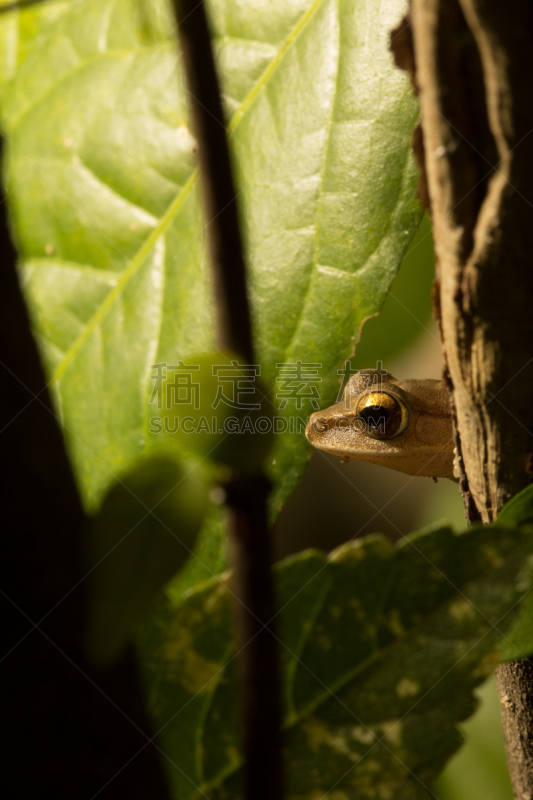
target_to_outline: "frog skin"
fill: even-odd
[[[396,380],[384,370],[361,370],[347,382],[342,402],[311,415],[306,430],[306,437],[313,446],[321,450],[341,456],[341,461],[360,460],[388,467],[411,475],[453,478],[454,450],[452,420],[448,389],[442,380]]]

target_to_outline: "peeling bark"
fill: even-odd
[[[524,660],[505,665],[505,669],[499,668],[497,672],[497,678],[508,764],[516,800],[533,800],[531,777],[533,773],[533,706],[531,702],[531,686],[533,682],[533,664],[529,658]]]
[[[533,441],[533,109],[530,87],[533,83],[533,5],[515,0],[411,0],[410,19],[413,48],[411,59],[398,53],[397,61],[411,67],[411,79],[419,92],[424,146],[424,178],[427,182],[437,262],[436,301],[448,379],[454,409],[460,483],[468,519],[492,522],[507,501],[530,482]],[[510,771],[516,798],[533,798],[533,669],[529,660],[499,667],[498,678]],[[520,702],[503,699],[520,695]]]

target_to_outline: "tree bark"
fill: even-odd
[[[396,54],[399,64],[408,68],[420,99],[424,151],[423,162],[431,213],[437,265],[435,303],[444,349],[446,377],[450,388],[455,419],[458,476],[469,520],[493,521],[505,503],[531,481],[533,442],[533,149],[533,106],[530,95],[533,78],[533,6],[520,0],[412,0],[408,25],[397,38],[404,46]],[[533,666],[528,660],[498,667],[498,679],[509,766],[516,798],[533,798],[533,737],[530,722],[533,712]]]
[[[516,800],[532,800],[531,777],[533,773],[533,749],[531,740],[533,736],[533,706],[531,702],[531,686],[533,682],[533,664],[529,658],[524,660],[503,665],[497,670],[497,679],[502,715],[502,720],[509,770],[512,780]]]

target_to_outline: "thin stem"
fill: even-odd
[[[239,631],[239,641],[244,647],[239,665],[246,765],[245,776],[246,800],[280,800],[282,794],[281,729],[277,648],[273,620],[275,616],[273,590],[270,565],[271,557],[266,503],[270,487],[269,482],[263,475],[229,483],[226,488],[235,589],[240,601],[236,606],[236,615]]]
[[[15,0],[12,2],[7,3],[0,6],[0,14],[2,14],[13,11],[18,10],[22,10],[32,6],[45,3],[48,0]]]
[[[195,131],[198,141],[206,225],[214,285],[217,320],[217,344],[222,349],[229,349],[241,356],[250,364],[254,363],[251,320],[246,284],[246,272],[239,218],[224,116],[205,10],[202,0],[174,0],[179,26],[179,36],[189,91]]]
[[[265,476],[257,474],[251,477],[234,477],[225,485],[235,585],[239,600],[236,610],[239,644],[243,648],[240,660],[240,681],[245,763],[244,787],[246,800],[282,800],[281,721],[277,646],[271,623],[275,614],[267,508],[269,483]],[[204,4],[201,0],[174,0],[185,72],[189,89],[195,132],[198,142],[200,166],[207,223],[206,228],[212,268],[217,318],[217,343],[220,348],[233,350],[249,364],[254,364],[251,318],[247,292],[245,261],[225,122]]]

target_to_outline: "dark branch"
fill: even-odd
[[[246,763],[245,788],[247,800],[280,800],[282,795],[281,730],[277,652],[273,621],[275,614],[271,570],[271,552],[268,534],[267,501],[270,485],[265,477],[258,476],[231,483],[226,487],[235,588],[239,601],[235,609],[239,632],[239,644],[243,646],[239,666]]]
[[[254,363],[251,321],[246,282],[246,272],[236,196],[227,139],[226,127],[204,5],[196,0],[174,0],[179,26],[180,42],[188,85],[195,132],[198,142],[207,232],[214,284],[217,320],[217,344],[222,349],[229,349],[241,356],[250,364]]]
[[[169,796],[161,764],[153,746],[145,746],[151,735],[132,650],[113,669],[97,674],[85,660],[80,639],[84,624],[84,590],[81,548],[86,521],[54,411],[16,274],[16,254],[9,235],[4,197],[0,192],[0,370],[1,374],[0,423],[2,454],[0,473],[2,523],[0,541],[0,677],[4,695],[0,754],[3,795],[14,797],[35,797],[42,794],[61,800],[89,800],[107,786],[101,798],[150,798],[166,800]]]
[[[267,515],[268,481],[262,474],[251,477],[235,478],[226,485],[230,540],[232,551],[236,590],[239,601],[237,605],[238,635],[240,648],[241,700],[243,716],[245,767],[245,795],[248,800],[282,800],[281,725],[277,648],[272,627],[275,611],[271,572],[271,557]],[[207,222],[207,233],[214,282],[217,319],[217,343],[220,348],[233,350],[250,364],[254,363],[252,334],[241,233],[221,98],[203,0],[174,0],[186,75],[188,81],[195,132],[197,137]]]
[[[21,10],[25,9],[34,5],[39,5],[44,3],[49,0],[14,0],[16,1],[0,5],[0,14],[2,14],[13,11],[17,10]]]

